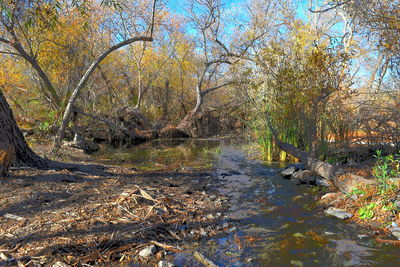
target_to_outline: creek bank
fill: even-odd
[[[135,263],[168,266],[168,262],[173,260],[173,252],[191,250],[186,246],[193,241],[207,239],[219,233],[227,231],[235,226],[235,222],[226,218],[224,212],[230,199],[213,189],[219,186],[213,172],[191,168],[171,168],[167,166],[156,171],[97,164],[93,166],[93,158],[75,149],[65,147],[61,152],[76,159],[73,164],[85,166],[78,169],[66,167],[55,170],[40,170],[32,168],[13,168],[9,177],[0,179],[0,248],[8,265],[15,265],[18,261],[25,265],[29,261],[36,266],[60,266],[60,263],[70,266],[89,264],[94,265],[120,263]],[[44,146],[39,148],[42,153],[51,156]],[[59,155],[63,159],[66,155]]]

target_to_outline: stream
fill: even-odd
[[[225,221],[234,220],[240,223],[225,233],[193,244],[193,247],[219,266],[400,266],[400,247],[378,243],[371,237],[367,229],[325,215],[315,202],[311,187],[304,185],[297,185],[280,177],[279,172],[285,165],[278,163],[268,163],[250,159],[240,146],[229,140],[210,139],[178,141],[156,142],[149,146],[132,148],[123,152],[126,157],[123,163],[129,165],[161,164],[178,158],[192,162],[199,158],[205,159],[213,164],[221,184],[218,190],[230,198],[228,210],[225,214]],[[203,266],[190,255],[185,253],[176,253],[174,257],[175,265],[180,266]],[[210,154],[203,151],[216,151]]]

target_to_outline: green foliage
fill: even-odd
[[[354,189],[350,192],[346,194],[348,197],[349,197],[355,194],[355,195],[359,196],[361,195],[365,195],[366,191],[365,193],[365,190],[357,188],[358,189]]]
[[[375,203],[371,203],[367,205],[366,205],[358,210],[359,217],[362,219],[371,219],[373,218],[375,214],[374,209],[376,208],[377,204]]]
[[[307,151],[316,148],[316,152],[322,157],[328,152],[327,136],[342,126],[338,119],[338,114],[343,113],[343,107],[341,103],[344,99],[349,86],[348,79],[349,57],[345,51],[339,46],[334,45],[310,25],[295,21],[293,26],[288,33],[288,38],[280,42],[271,41],[262,51],[260,58],[259,68],[261,75],[261,82],[254,85],[254,90],[251,95],[252,101],[256,106],[253,119],[255,122],[252,128],[255,133],[264,152],[266,160],[278,160],[283,161],[287,159],[286,153],[277,152],[272,139],[272,135],[266,121],[267,116],[281,140]],[[341,106],[341,110],[332,110],[333,106]],[[320,42],[316,46],[315,42]]]
[[[378,183],[377,189],[379,195],[383,195],[385,197],[388,193],[392,192],[396,189],[396,185],[394,184],[392,179],[400,176],[400,156],[391,154],[392,155],[383,156],[381,150],[377,150],[375,157],[378,160],[373,168],[373,176],[377,179]]]

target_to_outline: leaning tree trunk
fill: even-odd
[[[33,152],[27,144],[22,133],[17,125],[13,115],[13,113],[3,94],[0,89],[0,143],[9,145],[11,144],[14,148],[16,161],[17,163],[33,167],[45,167],[47,161],[45,160]]]
[[[357,188],[358,186],[363,185],[373,184],[375,182],[373,180],[369,180],[357,175],[347,172],[343,169],[334,166],[326,162],[319,160],[311,154],[296,147],[288,143],[282,142],[279,138],[272,124],[267,117],[269,127],[273,135],[274,140],[280,149],[290,154],[298,159],[305,164],[308,169],[314,171],[319,175],[329,181],[342,192],[348,193]]]

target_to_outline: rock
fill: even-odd
[[[337,178],[336,178],[339,183],[337,185],[341,191],[345,193],[349,193],[363,186],[371,185],[372,186],[376,185],[377,183],[376,179],[367,179],[361,176],[353,174],[353,173],[344,172],[339,171],[337,174]]]
[[[316,172],[308,170],[301,170],[296,172],[292,175],[292,179],[300,181],[301,184],[316,184],[316,180],[318,179],[322,179]]]
[[[176,265],[174,263],[167,261],[161,261],[158,263],[158,267],[175,267]]]
[[[328,193],[322,196],[320,200],[321,203],[326,204],[330,204],[338,200],[339,198],[340,200],[341,193],[337,192],[333,193]]]
[[[392,235],[394,235],[399,241],[400,239],[400,227],[395,227],[388,229],[391,231]]]
[[[368,237],[368,235],[358,235],[356,236],[360,239],[363,239]]]
[[[332,207],[330,207],[324,212],[330,215],[338,218],[343,220],[351,218],[354,215],[344,210]]]
[[[327,231],[323,232],[327,235],[335,235],[335,233]]]
[[[296,168],[294,167],[289,167],[287,168],[282,171],[281,172],[280,174],[285,178],[289,178],[296,172]]]
[[[139,256],[143,258],[147,258],[153,255],[157,252],[157,247],[155,245],[151,245],[147,247],[139,252]]]
[[[57,261],[59,262],[55,262],[55,263],[50,266],[52,267],[69,267],[71,266],[63,262]]]
[[[399,241],[400,239],[400,232],[392,232],[392,236],[393,234]]]
[[[213,201],[218,197],[215,195],[210,195],[209,198],[212,202]]]
[[[316,179],[315,183],[317,186],[326,187],[330,187],[331,183],[327,180],[322,178],[320,179]]]
[[[358,197],[356,194],[352,194],[354,195],[350,196],[350,200],[351,198],[354,202],[355,201],[359,198]]]
[[[324,195],[320,198],[323,200],[333,198],[335,198],[339,195],[336,193],[328,193]]]

